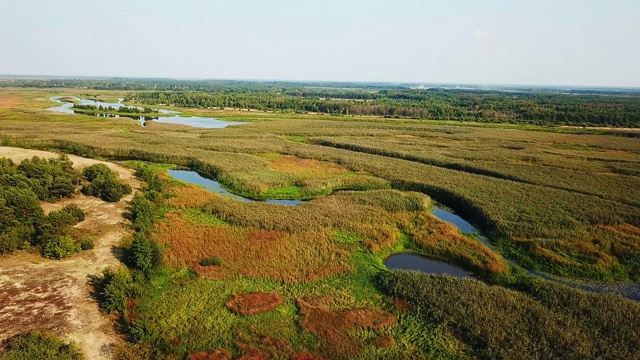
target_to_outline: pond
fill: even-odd
[[[461,268],[444,262],[435,260],[415,254],[407,253],[402,253],[391,256],[384,261],[384,263],[389,269],[402,270],[410,270],[439,275],[449,275],[457,277],[470,277],[468,272]]]
[[[183,181],[192,184],[198,185],[212,192],[234,199],[244,202],[253,202],[256,201],[233,193],[223,188],[217,181],[208,179],[203,177],[196,172],[185,170],[168,170],[169,175],[175,179]],[[299,200],[266,200],[265,203],[293,206],[303,202]]]
[[[158,113],[169,116],[150,116],[136,115],[98,114],[95,116],[104,117],[112,117],[117,118],[124,117],[133,119],[140,122],[143,127],[147,121],[155,121],[163,123],[178,124],[201,128],[225,128],[232,125],[238,125],[247,124],[243,122],[225,121],[214,118],[204,117],[184,117],[180,116],[178,111],[162,109],[155,109]],[[117,110],[122,107],[134,107],[123,104],[124,98],[118,98],[118,103],[111,103],[94,100],[74,98],[81,105],[87,105],[107,107],[111,107]],[[57,96],[49,99],[62,105],[49,108],[47,110],[61,113],[70,114],[76,113],[73,109],[73,103],[62,101],[63,96]],[[142,110],[141,106],[135,108]]]

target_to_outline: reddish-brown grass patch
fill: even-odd
[[[157,222],[153,236],[160,244],[168,246],[163,260],[170,266],[188,266],[200,275],[209,278],[221,278],[231,275],[240,275],[265,278],[287,282],[315,280],[338,273],[350,271],[350,254],[344,247],[331,241],[332,233],[328,230],[313,230],[290,233],[282,231],[262,230],[229,226],[219,226],[193,223],[185,220],[177,214],[168,213],[165,221]],[[220,266],[202,267],[199,261],[213,256],[219,257],[223,261]]]
[[[327,355],[336,354],[353,354],[359,352],[362,346],[361,342],[351,333],[357,329],[362,329],[366,328],[375,330],[379,330],[394,324],[396,319],[393,315],[385,313],[376,309],[354,309],[335,311],[330,310],[326,306],[308,302],[298,298],[297,302],[300,309],[300,314],[304,316],[299,322],[303,330],[310,332],[322,338],[326,343],[325,349]],[[321,298],[320,303],[324,302]]]
[[[390,348],[394,346],[395,346],[395,339],[391,336],[380,336],[375,338],[372,342],[375,346],[382,348]]]
[[[238,314],[247,315],[247,316],[267,312],[273,310],[282,303],[282,299],[278,293],[272,292],[267,293],[263,292],[258,292],[256,293],[237,295],[231,298],[226,304],[227,308]]]
[[[262,335],[251,335],[240,332],[236,336],[237,340],[236,345],[242,350],[243,354],[239,359],[250,360],[282,359],[291,357],[294,352],[292,347],[287,340],[274,338],[270,336]]]
[[[309,352],[302,352],[300,353],[294,354],[292,357],[293,360],[322,360],[323,358],[321,356],[308,353]]]
[[[188,356],[188,360],[231,360],[231,353],[226,350],[215,350],[211,352],[200,352],[191,354]]]
[[[0,96],[0,109],[21,108],[24,103],[23,99],[21,97],[13,95],[2,95],[4,96]]]
[[[176,195],[170,198],[165,201],[168,205],[179,208],[196,207],[201,207],[212,201],[220,197],[217,195],[200,187],[193,185],[182,187],[174,187],[167,190],[167,192]]]

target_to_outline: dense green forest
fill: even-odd
[[[151,105],[173,105],[181,107],[199,107],[204,108],[223,107],[277,111],[311,112],[344,115],[357,115],[425,119],[494,122],[528,123],[540,125],[613,126],[640,127],[640,102],[638,98],[595,95],[538,94],[534,93],[504,94],[505,93],[435,90],[382,90],[378,91],[310,89],[303,91],[289,91],[281,93],[215,93],[193,92],[148,92],[132,95],[126,100]]]
[[[513,86],[485,86],[471,85],[459,86],[435,85],[428,87],[416,84],[366,83],[205,80],[137,79],[45,79],[12,78],[0,80],[0,87],[51,88],[76,88],[100,90],[143,91],[130,94],[125,101],[149,105],[171,105],[196,108],[231,108],[269,111],[370,116],[421,119],[511,123],[545,125],[640,127],[640,90],[632,88],[584,88]]]

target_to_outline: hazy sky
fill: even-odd
[[[298,0],[152,0],[68,0],[62,1],[0,0],[0,74],[266,79],[469,83],[640,86],[640,0],[339,0],[310,1]]]

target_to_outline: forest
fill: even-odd
[[[640,127],[640,104],[636,98],[589,95],[542,94],[528,93],[516,94],[438,90],[384,90],[373,92],[358,90],[326,90],[289,91],[278,93],[238,93],[170,92],[144,92],[129,96],[126,100],[151,105],[169,105],[194,108],[228,108],[251,109],[266,111],[307,112],[340,115],[371,116],[420,119],[469,121],[494,123],[501,122],[523,124],[548,125],[601,126]]]
[[[49,88],[81,88],[85,89],[131,91],[126,98],[127,102],[150,106],[159,105],[169,105],[188,108],[229,108],[281,112],[361,116],[431,120],[450,120],[470,122],[576,126],[631,127],[640,127],[640,93],[637,89],[625,88],[577,88],[517,86],[441,85],[426,86],[416,84],[367,83],[206,80],[136,79],[41,79],[13,78],[0,80],[0,87]]]

